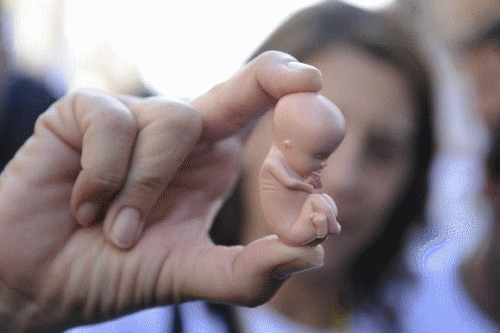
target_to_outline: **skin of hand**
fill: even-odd
[[[33,135],[17,153],[0,177],[0,332],[56,331],[80,324],[101,321],[151,306],[195,299],[201,299],[255,306],[268,300],[291,273],[323,265],[323,247],[289,247],[272,235],[255,241],[246,246],[223,247],[214,245],[208,235],[214,216],[233,187],[239,171],[242,151],[250,127],[254,120],[286,94],[303,91],[318,92],[322,86],[321,73],[313,67],[299,63],[286,53],[268,52],[255,59],[231,78],[193,101],[190,105],[162,98],[138,99],[85,90],[70,94],[56,103],[39,118]]]

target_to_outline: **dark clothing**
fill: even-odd
[[[52,94],[48,88],[41,83],[29,78],[17,76],[10,79],[8,83],[8,88],[6,94],[6,103],[4,104],[4,109],[0,111],[0,170],[2,170],[15,153],[33,132],[35,122],[39,115],[43,112],[48,109],[50,105],[56,101],[56,97]]]

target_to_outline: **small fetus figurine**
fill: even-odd
[[[278,101],[273,116],[272,139],[270,150],[260,170],[259,181],[261,203],[266,221],[270,228],[283,242],[293,246],[320,244],[328,235],[339,233],[341,228],[336,219],[337,213],[336,205],[328,194],[314,193],[314,189],[321,188],[320,172],[326,165],[327,159],[342,141],[345,131],[345,123],[343,115],[335,105],[322,95],[315,93],[293,93],[285,96]]]

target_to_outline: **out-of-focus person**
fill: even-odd
[[[236,320],[235,331],[248,332],[377,332],[399,331],[403,327],[387,287],[394,285],[412,286],[412,277],[406,269],[403,254],[407,231],[413,226],[424,224],[423,214],[427,196],[428,172],[434,149],[432,88],[431,71],[423,55],[418,38],[412,29],[383,14],[366,11],[334,1],[326,1],[300,11],[280,26],[264,43],[255,54],[272,49],[284,51],[321,70],[324,81],[322,93],[339,107],[346,119],[346,136],[321,173],[323,186],[321,190],[330,195],[338,207],[338,218],[342,231],[324,242],[326,264],[320,270],[297,275],[290,279],[267,304],[256,309],[237,308],[233,313]],[[232,221],[239,206],[243,244],[270,232],[264,221],[258,197],[257,183],[259,167],[269,147],[271,134],[270,117],[266,117],[259,124],[249,143],[241,183],[230,206],[226,206],[219,218],[227,225]]]

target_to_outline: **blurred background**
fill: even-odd
[[[7,26],[13,38],[11,42],[15,63],[18,68],[47,78],[53,86],[61,90],[89,86],[111,91],[124,92],[132,91],[139,80],[159,92],[178,97],[190,97],[198,95],[233,74],[257,46],[278,24],[292,12],[316,1],[310,0],[266,1],[239,2],[222,0],[207,1],[109,0],[6,0],[5,13]],[[348,2],[367,8],[380,9],[389,7],[394,1],[388,0],[352,0]]]

